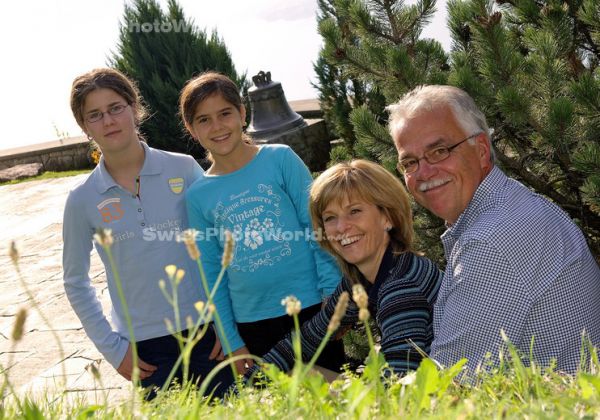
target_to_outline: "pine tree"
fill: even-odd
[[[136,81],[151,115],[142,125],[142,132],[150,145],[161,149],[191,154],[197,158],[204,157],[204,150],[185,131],[178,115],[177,105],[179,94],[186,81],[198,74],[208,70],[214,70],[224,73],[241,86],[246,87],[245,75],[238,76],[227,48],[215,31],[209,37],[205,31],[198,29],[192,20],[185,17],[182,9],[175,0],[169,0],[165,13],[156,0],[134,0],[131,5],[126,4],[120,30],[120,35],[116,53],[111,57],[109,64],[123,72]]]
[[[325,119],[336,128],[343,126],[335,132],[345,142],[347,153],[332,156],[334,160],[355,157],[377,161],[391,171],[395,171],[397,161],[395,148],[386,128],[387,118],[385,106],[395,101],[403,94],[420,84],[431,83],[446,83],[448,72],[448,57],[438,41],[420,38],[420,34],[435,12],[435,1],[423,0],[409,7],[400,1],[373,0],[369,1],[345,0],[319,0],[319,32],[325,41],[316,68],[320,83],[321,104],[343,104],[337,107],[331,105],[329,114],[325,105]],[[438,238],[443,230],[443,222],[424,209],[415,206],[415,227],[418,234],[418,248],[426,251],[429,257],[443,264],[443,252]],[[332,68],[328,78],[321,77],[320,69]]]
[[[492,138],[498,164],[507,173],[558,204],[581,226],[594,253],[600,255],[600,101],[600,0],[541,1],[537,0],[449,0],[448,5],[452,47],[449,58],[437,42],[421,38],[421,30],[435,11],[435,0],[423,0],[407,7],[403,1],[369,0],[332,0],[327,3],[336,14],[346,16],[346,25],[342,28],[331,18],[321,20],[319,29],[325,43],[321,55],[328,65],[336,67],[341,75],[358,79],[365,85],[382,92],[386,104],[393,103],[404,93],[420,84],[448,84],[460,87],[471,94],[486,115],[493,132]],[[396,153],[385,126],[387,117],[378,104],[352,104],[352,111],[346,115],[356,139],[352,155],[374,159],[390,169],[396,164]],[[422,248],[433,258],[441,257],[438,234],[443,230],[443,225],[420,207],[415,212],[416,228]]]

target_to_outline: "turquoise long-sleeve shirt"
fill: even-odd
[[[186,198],[190,226],[198,231],[197,242],[211,291],[221,268],[225,229],[231,231],[235,239],[234,256],[215,295],[215,305],[223,324],[225,337],[220,336],[223,345],[229,344],[231,352],[245,346],[237,330],[236,322],[252,322],[282,316],[286,312],[280,301],[288,295],[295,295],[307,307],[318,303],[331,294],[341,279],[341,274],[333,258],[321,249],[314,239],[308,208],[308,192],[312,179],[308,169],[292,149],[284,145],[264,145],[250,162],[237,171],[222,175],[203,174],[187,191]]]

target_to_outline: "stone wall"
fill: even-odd
[[[0,151],[0,170],[12,167],[20,164],[33,163],[41,163],[43,171],[62,171],[82,169],[91,167],[91,163],[88,158],[89,142],[84,136],[74,137],[23,147],[4,150]]]
[[[0,170],[27,163],[42,163],[42,171],[62,171],[82,169],[94,167],[88,158],[89,142],[85,136],[79,136],[23,147],[4,150],[0,150]],[[307,125],[299,130],[284,134],[271,139],[262,139],[259,143],[281,143],[289,145],[304,161],[311,171],[320,171],[324,170],[329,159],[330,145],[330,138],[325,121],[321,119],[322,113],[318,100],[310,99],[311,100],[290,101],[289,103],[293,110],[304,117]]]

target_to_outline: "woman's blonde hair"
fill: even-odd
[[[381,166],[366,160],[357,159],[349,162],[339,163],[326,170],[313,182],[310,192],[310,209],[314,230],[322,234],[317,236],[322,247],[335,256],[344,274],[352,280],[358,280],[360,276],[357,267],[348,263],[334,250],[327,238],[323,235],[324,229],[322,215],[326,207],[331,203],[341,203],[344,199],[356,198],[377,206],[388,218],[393,228],[389,232],[391,245],[395,254],[406,252],[412,252],[413,238],[412,212],[409,197],[404,187],[398,178]]]

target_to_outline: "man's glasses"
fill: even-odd
[[[408,157],[403,159],[398,162],[397,169],[404,174],[410,174],[416,172],[418,169],[420,160],[425,159],[430,164],[435,164],[445,160],[450,156],[451,151],[466,141],[476,137],[482,133],[481,131],[466,138],[451,146],[440,146],[425,152],[421,158]]]
[[[120,104],[116,104],[108,108],[106,112],[96,111],[87,114],[86,119],[87,123],[94,123],[99,121],[103,119],[104,115],[107,114],[111,116],[115,116],[120,114],[130,105]]]

